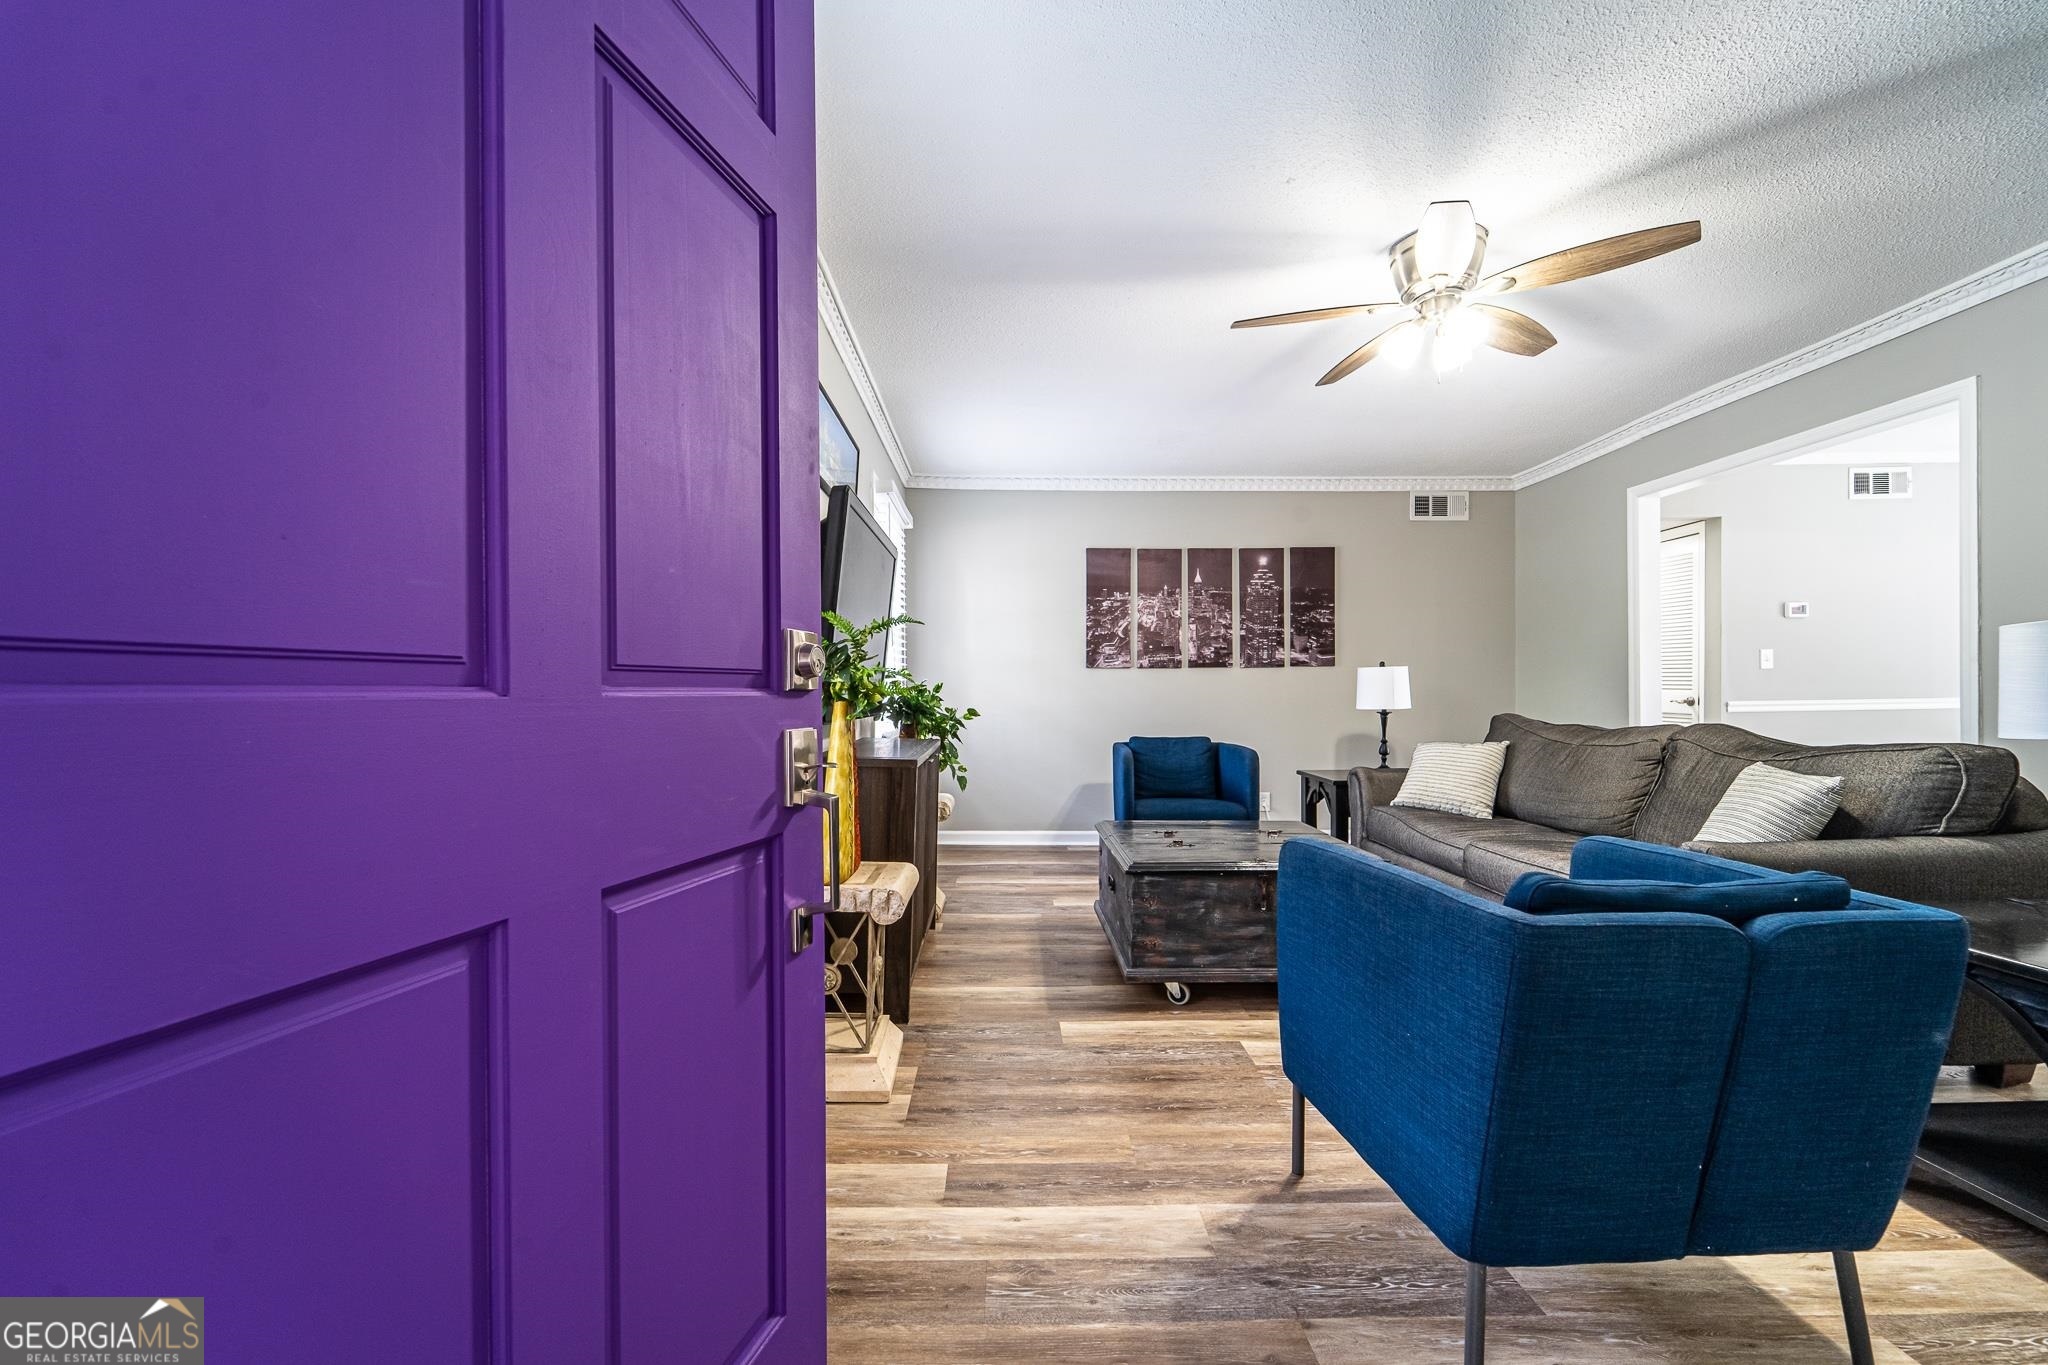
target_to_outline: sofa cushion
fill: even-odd
[[[1367,815],[1366,834],[1368,841],[1390,848],[1411,858],[1462,877],[1466,847],[1479,839],[1552,833],[1522,821],[1477,818],[1424,809],[1376,806]]]
[[[1511,742],[1496,799],[1496,813],[1580,834],[1631,835],[1643,805],[1657,785],[1666,740],[1681,727],[1670,725],[1611,728],[1546,722],[1514,714],[1495,715],[1486,739]]]
[[[1389,806],[1432,810],[1489,820],[1494,813],[1496,791],[1507,747],[1505,743],[1486,742],[1471,744],[1428,742],[1415,746],[1406,776]]]
[[[1564,831],[1537,830],[1503,836],[1493,831],[1466,846],[1463,863],[1464,875],[1469,882],[1496,895],[1504,893],[1522,875],[1532,872],[1563,874],[1569,871],[1571,851],[1582,836]]]
[[[1164,821],[1223,820],[1241,821],[1253,818],[1244,808],[1236,803],[1212,798],[1172,797],[1139,797],[1132,801],[1131,818],[1135,820]]]
[[[2029,832],[2048,829],[2048,798],[2033,783],[2022,777],[2015,785],[2014,792],[1998,822],[1994,827],[1995,832]]]
[[[1804,746],[1768,738],[1730,725],[1703,724],[1685,728],[1667,740],[1663,772],[1638,821],[1633,837],[1650,842],[1679,845],[1694,838],[1737,774],[1754,762],[1763,762],[1795,772],[1843,778],[1841,806],[1824,831],[1822,838],[1878,838],[1917,834],[1962,835],[1990,832],[2006,811],[2018,780],[2017,760],[2010,750],[1958,743]]]
[[[1531,913],[1678,912],[1709,914],[1739,925],[1766,914],[1846,909],[1850,904],[1851,888],[1846,880],[1818,872],[1711,883],[1682,883],[1647,880],[1575,880],[1534,871],[1517,880],[1506,893],[1504,905]]]
[[[1135,796],[1213,798],[1217,793],[1217,771],[1214,742],[1206,737],[1133,737],[1129,741],[1134,763]]]
[[[1749,843],[1805,841],[1817,838],[1839,807],[1843,778],[1796,772],[1757,762],[1741,770],[1710,814],[1694,842]]]

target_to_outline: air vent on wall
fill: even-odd
[[[1409,520],[1438,520],[1465,521],[1469,519],[1469,492],[1433,493],[1415,492],[1410,494]]]
[[[1911,496],[1912,476],[1910,468],[1902,467],[1872,468],[1850,468],[1849,495],[1851,499],[1907,498]]]

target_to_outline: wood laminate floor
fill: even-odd
[[[828,1123],[832,1361],[925,1362],[1270,1362],[1274,1365],[1421,1365],[1459,1361],[1462,1268],[1313,1112],[1305,1180],[1287,1180],[1288,1109],[1271,988],[1200,988],[1191,1007],[1171,1009],[1158,988],[1123,985],[1092,913],[1093,851],[946,849],[940,877],[949,897],[943,931],[927,940],[894,1099],[887,1105],[831,1105]],[[1846,1360],[1829,1261],[1820,1255],[1501,1272],[1492,1290],[1489,1360],[1499,1365],[1776,1364]],[[1859,1258],[1881,1365],[2015,1365],[2048,1361],[2048,1239],[1990,1209],[1916,1182],[1880,1248]]]

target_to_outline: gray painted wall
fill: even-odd
[[[1419,739],[1479,739],[1491,714],[1510,707],[1514,687],[1512,494],[1475,494],[1469,523],[1410,523],[1400,494],[1046,493],[912,490],[910,608],[926,625],[912,631],[911,656],[918,674],[944,683],[949,700],[981,709],[962,749],[971,777],[949,830],[1085,830],[1110,815],[1109,746],[1129,735],[1202,733],[1256,747],[1275,816],[1292,818],[1298,810],[1296,769],[1377,762],[1378,715],[1354,710],[1355,667],[1384,660],[1411,666],[1416,708],[1391,718],[1397,764]],[[1327,669],[1087,670],[1083,665],[1084,550],[1090,547],[1254,547],[1337,546],[1338,667]]]
[[[1626,488],[1799,433],[1974,375],[1978,378],[1979,497],[1980,707],[1983,740],[2014,748],[2030,778],[2048,780],[2048,742],[1996,740],[1997,628],[2001,623],[2048,618],[2048,383],[2043,380],[2044,336],[2048,336],[2048,282],[2039,282],[1662,431],[1515,495],[1516,691],[1518,710],[1555,719],[1619,725],[1627,719]]]
[[[1958,466],[1914,463],[1913,497],[1893,501],[1849,499],[1847,465],[1760,465],[1729,472],[1661,501],[1665,524],[1713,519],[1719,524],[1719,555],[1708,557],[1707,573],[1719,578],[1720,658],[1709,648],[1710,703],[1958,696]],[[1959,738],[1960,713],[1954,707],[1938,711],[1740,712],[1724,717],[1735,724],[1801,742],[1830,743]],[[1808,602],[1812,615],[1788,620],[1781,610],[1786,600]],[[1767,646],[1775,653],[1775,668],[1762,670],[1757,652]]]

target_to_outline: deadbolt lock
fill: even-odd
[[[785,691],[815,691],[820,687],[825,669],[825,654],[823,642],[816,632],[788,627],[784,632],[785,648]]]

